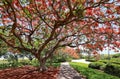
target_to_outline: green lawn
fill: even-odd
[[[99,71],[95,69],[88,68],[88,65],[83,63],[76,63],[70,62],[70,65],[76,70],[83,75],[87,77],[87,79],[120,79],[119,77],[113,76],[108,74],[101,71]]]

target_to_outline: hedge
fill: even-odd
[[[120,53],[116,54],[115,54],[111,57],[114,58],[120,58]]]
[[[98,69],[102,69],[103,70],[105,66],[105,64],[101,62],[93,62],[88,65],[89,68]]]
[[[99,62],[102,62],[106,64],[109,63],[117,64],[120,65],[120,61],[119,63],[120,59],[120,58],[113,58],[110,60],[99,60]]]
[[[108,73],[109,74],[114,75],[120,77],[120,65],[116,64],[110,64],[112,63],[108,64],[107,64],[104,70],[104,72]]]

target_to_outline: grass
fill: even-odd
[[[9,62],[6,60],[0,60],[0,64],[7,63]]]
[[[70,62],[70,65],[76,70],[83,75],[87,77],[87,79],[120,79],[120,78],[119,78],[115,76],[110,75],[101,71],[99,71],[95,69],[88,68],[88,65],[83,63],[76,63]]]

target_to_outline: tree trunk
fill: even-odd
[[[92,58],[91,57],[91,53],[88,53],[88,59]]]
[[[41,60],[39,61],[40,63],[39,71],[42,72],[46,71],[47,69],[46,64],[46,60]]]
[[[50,63],[49,61],[50,65],[51,66],[52,66],[53,54],[52,54],[50,58]]]

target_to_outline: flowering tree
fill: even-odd
[[[46,70],[45,64],[47,59],[51,57],[55,50],[60,47],[70,46],[71,47],[75,47],[80,45],[84,45],[91,48],[96,49],[96,48],[102,50],[102,47],[103,49],[105,43],[116,45],[116,47],[120,47],[120,26],[119,28],[120,22],[120,5],[119,7],[120,1],[118,0],[68,0],[0,0],[0,39],[4,41],[7,45],[14,49],[19,51],[23,50],[31,53],[37,58],[40,63],[40,70],[42,71]]]
[[[78,50],[68,47],[66,47],[61,50],[64,54],[65,53],[74,58],[79,58],[79,57],[78,53],[80,53],[76,51]]]

